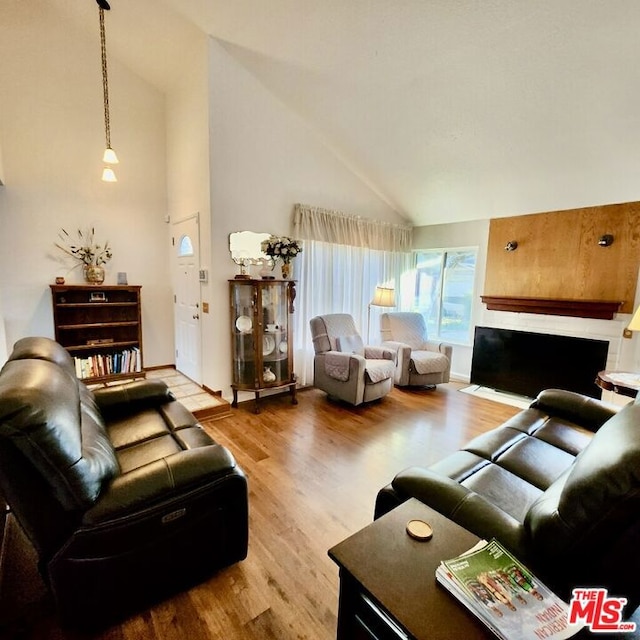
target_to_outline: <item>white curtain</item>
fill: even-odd
[[[403,279],[407,280],[412,268],[412,227],[391,224],[347,215],[343,213],[297,204],[294,213],[294,235],[303,241],[303,251],[294,262],[294,278],[298,281],[294,320],[295,368],[300,386],[313,384],[313,349],[308,320],[317,315],[340,312],[352,314],[365,344],[379,343],[379,314],[389,309],[371,306],[369,330],[369,304],[378,285],[395,287],[397,309],[402,306],[401,300],[412,293]]]

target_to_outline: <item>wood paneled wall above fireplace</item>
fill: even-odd
[[[634,202],[496,219],[491,220],[484,291],[483,298],[503,298],[508,300],[537,299],[548,301],[589,301],[618,303],[618,312],[632,314],[640,260],[640,202]],[[606,235],[613,236],[613,242],[607,247],[598,243]],[[515,250],[506,250],[507,243],[518,244]],[[522,311],[534,312],[530,306]],[[575,315],[569,310],[562,315]]]

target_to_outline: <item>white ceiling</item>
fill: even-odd
[[[418,225],[512,215],[640,199],[640,2],[633,0],[301,0],[110,0],[112,9],[107,15],[108,50],[161,90],[168,90],[176,74],[182,73],[180,52],[192,42],[196,28],[220,40],[231,54],[294,111],[301,115],[329,146],[400,214]],[[97,37],[97,6],[94,0],[56,0],[66,19]]]

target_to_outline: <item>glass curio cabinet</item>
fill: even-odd
[[[255,412],[259,413],[260,393],[267,390],[289,389],[293,404],[297,404],[296,393],[296,379],[293,368],[292,317],[294,311],[295,281],[289,280],[240,278],[229,280],[232,348],[232,373],[233,407],[237,407],[238,391],[250,391],[255,393]]]

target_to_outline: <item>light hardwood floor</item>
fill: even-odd
[[[335,636],[339,584],[337,568],[326,555],[329,548],[371,522],[376,492],[406,466],[428,464],[452,452],[474,436],[501,423],[520,409],[463,394],[454,382],[431,391],[395,389],[388,397],[371,405],[357,408],[330,402],[322,392],[311,389],[298,393],[299,404],[293,407],[288,396],[264,400],[259,416],[252,413],[253,403],[241,404],[230,417],[203,423],[210,435],[231,450],[248,477],[250,492],[250,536],[248,559],[219,572],[207,581],[113,627],[89,636],[61,630],[45,606],[30,616],[28,624],[13,628],[13,637],[28,639],[59,639],[92,638],[103,640],[176,639],[255,640],[332,640]]]

